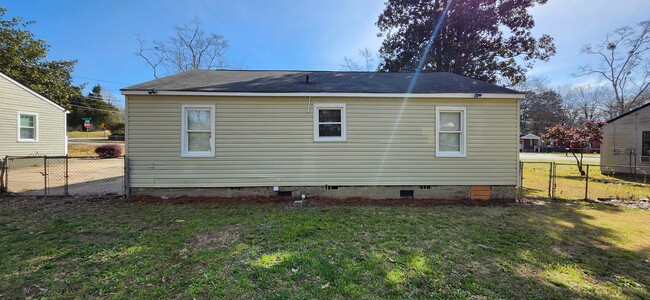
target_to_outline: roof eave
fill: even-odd
[[[150,89],[152,90],[130,90],[125,89],[121,90],[121,95],[149,95],[153,96],[157,95],[164,96],[216,96],[253,97],[257,96],[266,97],[340,97],[363,98],[478,98],[490,98],[521,99],[526,95],[515,93],[361,93],[329,92],[286,92],[282,93],[266,92],[218,92],[196,91],[169,91]]]
[[[614,118],[607,121],[605,122],[607,123],[611,123],[622,118],[634,113],[640,110],[649,106],[650,106],[650,102],[646,104],[641,106],[628,112],[622,114]]]
[[[4,73],[0,72],[0,77],[4,78],[10,82],[14,84],[20,88],[33,95],[51,105],[55,107],[65,113],[69,113],[65,108],[57,104],[36,92],[22,84],[18,82]]]

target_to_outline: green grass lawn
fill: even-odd
[[[650,197],[650,177],[645,177],[641,175],[632,175],[624,176],[620,173],[617,177],[602,175],[600,166],[592,164],[589,168],[589,189],[587,199],[610,198],[637,200]],[[555,183],[556,187],[555,198],[560,199],[585,199],[585,176],[581,176],[576,164],[556,163],[556,178]],[[550,163],[523,162],[523,179],[524,195],[528,197],[537,198],[548,198]]]
[[[534,299],[615,298],[650,298],[650,211],[645,211],[574,203],[549,203],[544,206],[519,206],[497,207],[451,206],[426,207],[328,206],[297,209],[281,204],[261,204],[241,205],[144,203],[136,201],[55,199],[43,200],[7,198],[0,201],[0,298],[225,298],[436,298],[447,299],[530,298]]]
[[[69,131],[71,132],[67,132],[67,134],[68,138],[81,139],[88,137],[91,138],[100,138],[106,137],[106,138],[110,135],[110,131],[91,131],[87,133],[84,131],[85,132],[79,131]]]

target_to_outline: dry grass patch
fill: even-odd
[[[227,226],[221,230],[214,232],[209,232],[196,235],[190,239],[191,246],[197,250],[211,250],[218,249],[229,246],[235,243],[239,239],[241,234],[242,226],[238,224]]]

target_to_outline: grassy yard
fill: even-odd
[[[68,147],[68,155],[72,157],[98,156],[95,152],[95,150],[97,146],[92,145],[80,144],[69,144]],[[123,154],[124,152],[124,146],[122,146],[123,150]]]
[[[91,145],[73,144],[69,144],[68,147],[68,155],[73,157],[94,156],[98,156],[95,152],[95,150],[96,146]]]
[[[600,166],[592,164],[589,168],[589,189],[587,197],[590,199],[607,198],[608,199],[612,198],[636,200],[650,197],[650,177],[639,175],[630,175],[624,176],[620,173],[617,177],[602,175]],[[555,172],[556,176],[556,190],[555,197],[559,199],[585,199],[585,177],[581,176],[575,164],[561,163],[557,163]],[[548,197],[550,164],[538,162],[523,162],[523,181],[524,193],[527,197],[540,198],[544,198]]]
[[[153,203],[119,200],[11,199],[0,200],[0,298],[191,298],[439,298],[450,299],[527,298],[536,299],[613,298],[650,298],[650,211],[583,204],[550,202],[543,206],[477,207],[473,206],[444,206],[430,207],[328,206],[296,209],[284,204],[223,205],[200,203],[187,204]]]
[[[92,131],[87,133],[84,131],[69,131],[71,132],[67,132],[68,139],[69,138],[82,139],[87,137],[92,138],[101,138],[106,137],[106,138],[110,135],[110,131]]]

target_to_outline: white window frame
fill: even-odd
[[[466,116],[466,107],[456,106],[436,106],[436,130],[435,143],[436,157],[466,157],[466,146],[467,144],[466,139],[467,135]],[[439,137],[441,132],[440,119],[440,114],[445,112],[461,112],[461,131],[444,131],[441,133],[460,133],[460,151],[439,151]]]
[[[38,139],[39,129],[38,131],[39,125],[39,118],[38,113],[24,112],[19,112],[21,111],[17,112],[17,141],[20,142],[38,142],[39,138]],[[27,139],[21,138],[20,130],[21,128],[20,119],[22,115],[27,116],[33,116],[34,118],[34,138],[32,139]]]
[[[313,105],[313,119],[314,141],[317,142],[342,142],[347,140],[347,136],[346,134],[347,128],[346,123],[346,104],[340,103],[319,103]],[[336,109],[341,109],[341,137],[320,137],[319,130],[319,124],[339,124],[333,122],[323,123],[319,122],[319,110],[323,110]]]
[[[181,115],[182,113],[181,138],[181,157],[215,157],[215,128],[216,124],[215,113],[215,105],[197,104],[182,105]],[[189,135],[187,131],[187,110],[195,110],[197,109],[204,110],[209,110],[210,112],[211,125],[210,128],[211,133],[210,142],[210,151],[188,151],[188,144]]]

